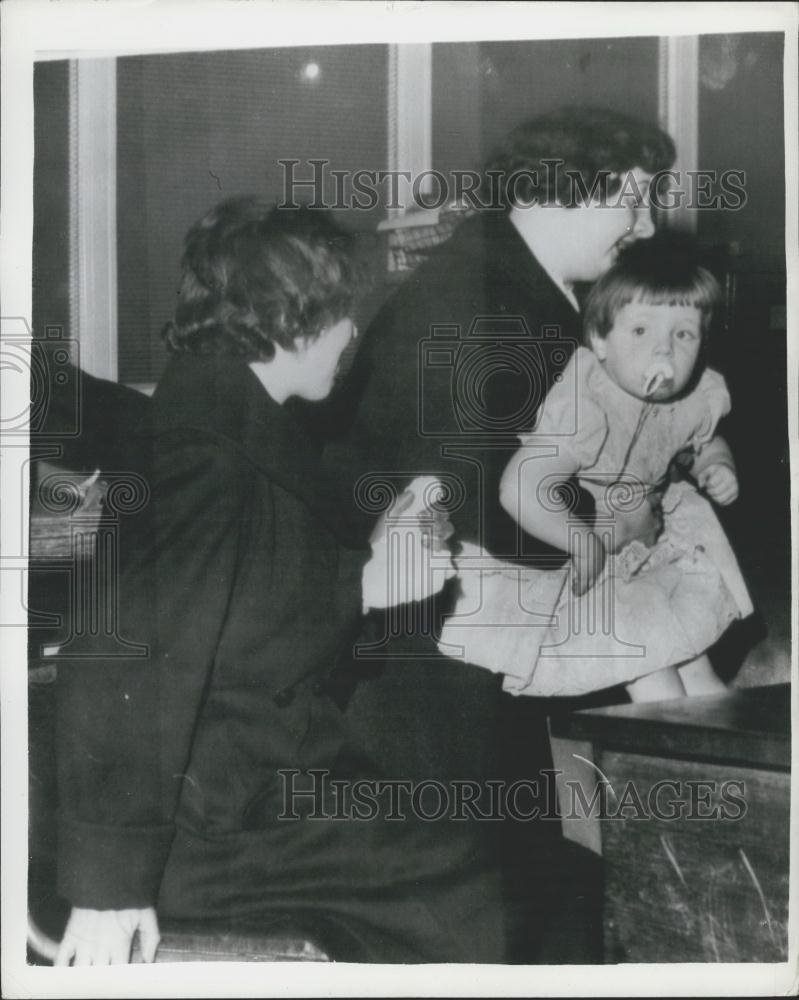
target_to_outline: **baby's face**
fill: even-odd
[[[689,382],[698,358],[702,338],[700,310],[696,307],[685,305],[655,305],[635,300],[618,311],[613,326],[605,338],[591,334],[591,346],[609,376],[624,390],[637,398],[660,402],[666,401],[678,395]]]

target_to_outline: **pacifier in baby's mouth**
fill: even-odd
[[[645,397],[650,397],[667,381],[673,380],[675,375],[674,369],[670,363],[664,360],[659,360],[652,363],[645,371],[643,377],[643,389]]]

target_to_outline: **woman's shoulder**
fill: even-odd
[[[178,355],[172,358],[154,394],[147,429],[153,459],[159,470],[171,481],[180,470],[192,480],[216,477],[223,488],[231,489],[234,482],[245,481],[251,473],[253,464],[263,453],[274,460],[270,464],[277,464],[294,448],[285,446],[283,427],[290,422],[280,406],[273,401],[244,360],[236,358]]]
[[[245,362],[238,358],[177,354],[172,357],[159,383],[152,400],[151,420],[154,430],[182,428],[219,433],[234,438],[238,437],[246,422],[249,400],[257,386],[257,380]]]

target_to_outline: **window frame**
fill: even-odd
[[[81,368],[97,377],[118,381],[116,161],[116,57],[70,60],[69,116],[70,152],[70,316],[72,333],[79,343]],[[390,170],[409,171],[413,178],[432,169],[432,42],[407,45],[389,44],[388,131],[388,161]],[[696,170],[698,143],[698,37],[669,37],[659,39],[658,101],[660,124],[674,137],[679,151],[675,170]],[[388,208],[388,218],[379,228],[389,230],[409,224],[407,208]],[[669,214],[668,224],[696,229],[695,213],[686,208]],[[133,388],[151,394],[155,383],[125,383]],[[438,212],[430,212],[430,225],[438,223]]]

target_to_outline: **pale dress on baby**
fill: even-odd
[[[439,646],[443,652],[503,674],[505,691],[536,696],[577,695],[629,681],[662,668],[687,662],[709,649],[734,620],[752,613],[752,605],[736,559],[710,503],[688,481],[669,484],[663,497],[664,529],[653,549],[635,541],[608,558],[602,575],[587,593],[577,598],[571,592],[568,569],[530,569],[499,562],[475,546],[467,546],[457,561],[462,594],[454,613],[445,623]],[[561,454],[578,468],[578,482],[595,497],[597,515],[595,528],[601,535],[609,513],[647,502],[646,495],[665,484],[671,459],[688,447],[699,453],[715,434],[717,422],[731,407],[723,376],[706,369],[691,392],[674,402],[646,402],[629,395],[611,380],[590,350],[579,348],[544,402],[533,431],[520,439],[532,462],[537,455]],[[541,502],[558,504],[555,482],[539,484]]]

